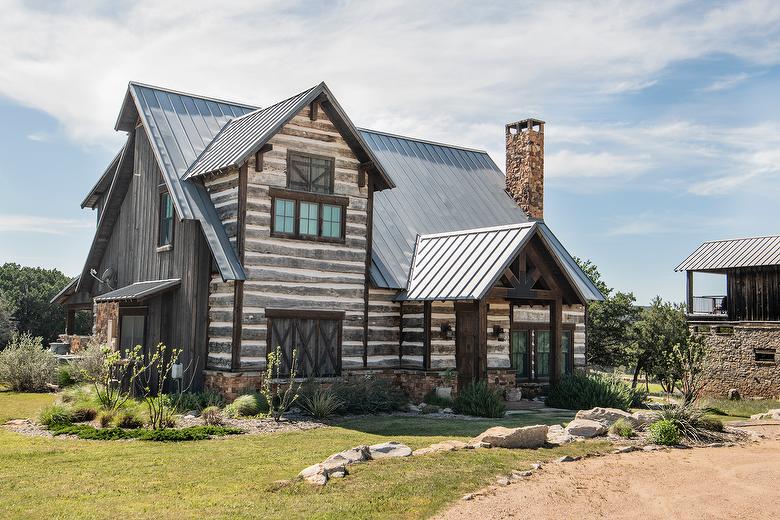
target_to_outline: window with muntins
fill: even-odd
[[[159,247],[172,245],[174,233],[174,209],[172,199],[170,195],[166,190],[160,194],[159,218],[158,245]]]
[[[271,227],[273,236],[319,241],[334,242],[344,242],[346,229],[345,218],[349,198],[330,195],[324,195],[273,188],[269,191],[272,198],[272,220]]]
[[[332,194],[334,190],[335,162],[333,158],[324,157],[298,152],[288,152],[288,188],[296,190],[325,194]]]
[[[548,379],[551,374],[551,339],[549,329],[543,328],[544,324],[523,323],[525,324],[512,324],[510,351],[511,366],[516,372],[517,379],[523,381]],[[561,357],[559,361],[561,375],[568,375],[573,373],[574,364],[573,347],[573,327],[564,325],[561,335]]]

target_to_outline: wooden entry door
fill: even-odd
[[[456,304],[456,366],[458,373],[458,383],[459,389],[480,379],[479,369],[480,365],[479,330],[479,314],[477,304]]]

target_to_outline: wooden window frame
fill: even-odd
[[[272,187],[269,191],[271,198],[271,215],[270,234],[274,237],[320,242],[339,243],[346,243],[346,231],[347,209],[350,200],[346,197],[305,192]],[[341,207],[342,212],[341,227],[341,237],[322,237],[323,221],[323,204]],[[293,218],[294,216],[293,233],[288,233],[276,231],[276,199],[292,200],[294,204]],[[300,202],[318,203],[317,220],[317,235],[300,235]]]
[[[287,157],[286,185],[287,189],[297,191],[315,194],[332,195],[335,190],[335,158],[333,157],[326,156],[292,150],[288,150]],[[331,164],[328,172],[329,178],[329,192],[327,193],[312,191],[310,185],[308,190],[300,190],[291,186],[292,159],[296,156],[309,159],[315,159],[327,161]]]
[[[265,314],[267,322],[266,327],[267,332],[266,337],[266,360],[268,355],[277,348],[272,344],[273,328],[273,319],[303,320],[326,321],[338,321],[336,344],[336,364],[334,367],[335,374],[326,376],[316,376],[320,378],[340,377],[342,373],[342,355],[343,329],[345,317],[345,312],[341,311],[311,310],[307,309],[266,309]],[[299,377],[305,378],[310,376],[305,376],[300,373]]]
[[[535,334],[536,331],[550,331],[550,324],[546,322],[520,322],[512,321],[510,325],[509,337],[510,361],[510,368],[515,369],[511,350],[512,346],[512,336],[513,332],[525,331],[528,332],[528,347],[529,351],[527,372],[530,376],[518,379],[518,381],[525,382],[546,382],[550,381],[550,375],[541,378],[537,376],[537,370],[530,370],[536,364],[537,354],[537,350]],[[569,331],[571,336],[569,354],[569,361],[572,367],[572,372],[574,369],[574,337],[576,328],[576,324],[570,323],[561,323],[561,334],[565,331]],[[534,334],[530,335],[533,330]]]
[[[119,351],[122,356],[122,347],[121,343],[122,339],[122,329],[123,317],[128,316],[140,316],[144,317],[143,346],[144,357],[146,357],[147,347],[146,343],[148,335],[148,325],[149,319],[147,306],[121,306],[120,304],[118,314],[117,339],[117,347]]]
[[[159,189],[158,200],[158,217],[157,221],[158,225],[157,242],[157,251],[160,252],[172,250],[175,238],[176,222],[175,206],[170,193],[164,185],[161,185]],[[173,210],[171,218],[171,235],[170,242],[165,244],[161,243],[162,237],[163,209],[164,211],[163,202],[164,195],[170,199],[172,208]]]

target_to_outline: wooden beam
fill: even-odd
[[[255,171],[259,172],[263,171],[264,165],[264,154],[272,150],[274,145],[267,143],[256,152],[255,157]]]
[[[310,120],[315,122],[318,118],[318,110],[319,104],[317,100],[315,100],[311,102],[310,107]]]
[[[686,271],[686,312],[689,314],[693,314],[693,297],[694,289],[693,285],[694,271]]]
[[[558,382],[561,377],[561,370],[560,361],[562,357],[562,301],[559,297],[550,303],[549,307],[550,311],[550,339],[551,343],[550,348],[550,378],[552,383]]]
[[[487,293],[486,299],[512,299],[535,300],[549,301],[562,296],[559,292],[554,290],[545,290],[533,289],[529,290],[524,288],[513,288],[495,287]]]
[[[505,268],[503,275],[507,280],[512,287],[517,288],[521,288],[524,286],[519,279],[515,275],[510,268]]]
[[[244,162],[239,169],[238,190],[237,196],[238,200],[238,205],[236,239],[236,247],[240,263],[244,266],[245,252],[246,218],[247,206],[248,174],[248,163]],[[242,321],[243,306],[244,282],[237,279],[234,283],[233,326],[231,344],[231,370],[240,370],[240,365],[243,319]]]
[[[370,275],[372,251],[373,206],[373,186],[369,183],[368,194],[366,224],[367,228],[366,239],[366,249],[364,279],[364,305],[363,328],[363,364],[364,368],[368,366],[368,340],[369,330],[368,323],[369,319],[370,289]],[[344,216],[343,220],[346,221],[346,211],[344,211]]]
[[[432,301],[425,301],[423,304],[423,319],[424,335],[423,358],[423,370],[430,370],[432,339],[431,331],[432,321]]]
[[[68,307],[67,312],[65,334],[69,335],[74,333],[75,325],[75,320],[76,310]]]
[[[403,358],[403,331],[404,309],[404,303],[402,300],[399,305],[399,366],[402,362]]]
[[[525,249],[528,259],[530,259],[536,269],[539,269],[543,278],[552,289],[560,291],[560,287],[553,272],[549,268],[535,247],[533,243],[529,243]]]
[[[358,168],[359,175],[358,176],[358,184],[360,188],[366,186],[367,182],[368,175],[368,171],[375,166],[373,161],[367,161],[360,164]]]
[[[479,301],[477,305],[478,311],[478,342],[479,362],[477,366],[475,366],[477,380],[487,380],[487,366],[488,334],[487,303],[484,299]]]

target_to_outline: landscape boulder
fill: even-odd
[[[560,425],[552,425],[548,427],[547,438],[547,443],[559,445],[571,442],[578,439],[564,430],[565,429]]]
[[[506,390],[505,400],[509,402],[519,402],[522,398],[522,392],[521,388],[513,387]]]
[[[741,400],[741,395],[738,389],[734,388],[730,388],[728,392],[728,399],[731,400]]]
[[[421,413],[426,414],[437,413],[440,411],[440,407],[438,406],[426,403],[422,403],[420,406]]]
[[[569,423],[565,429],[565,432],[575,437],[590,438],[602,435],[606,433],[608,428],[600,422],[592,420],[575,418],[574,420]]]
[[[400,457],[404,457],[411,456],[412,452],[411,448],[401,443],[394,441],[387,442],[369,446],[370,457],[373,459]]]
[[[581,410],[577,412],[575,419],[581,419],[599,422],[600,423],[608,428],[618,420],[622,418],[627,420],[633,424],[634,420],[632,414],[616,408],[610,408],[597,407],[587,410]]]
[[[636,428],[640,429],[658,420],[659,414],[653,411],[638,411],[631,414],[633,426]]]
[[[336,478],[345,476],[348,472],[346,468],[347,464],[345,461],[333,460],[315,464],[306,468],[299,473],[299,477],[314,485],[325,485],[329,478]]]
[[[323,463],[336,462],[342,462],[347,465],[365,462],[371,459],[371,455],[369,447],[366,445],[362,445],[331,455]]]
[[[780,420],[780,409],[770,409],[765,413],[761,413],[753,415],[749,418],[752,420]]]
[[[433,453],[451,451],[455,451],[463,449],[474,448],[462,441],[454,440],[449,440],[438,443],[432,444],[430,446],[413,451],[413,456],[423,455]]]
[[[471,443],[475,444],[480,442],[487,443],[494,447],[500,447],[513,449],[520,448],[537,448],[545,445],[547,438],[548,426],[544,425],[537,425],[515,428],[509,428],[498,426],[490,428],[472,440]]]

